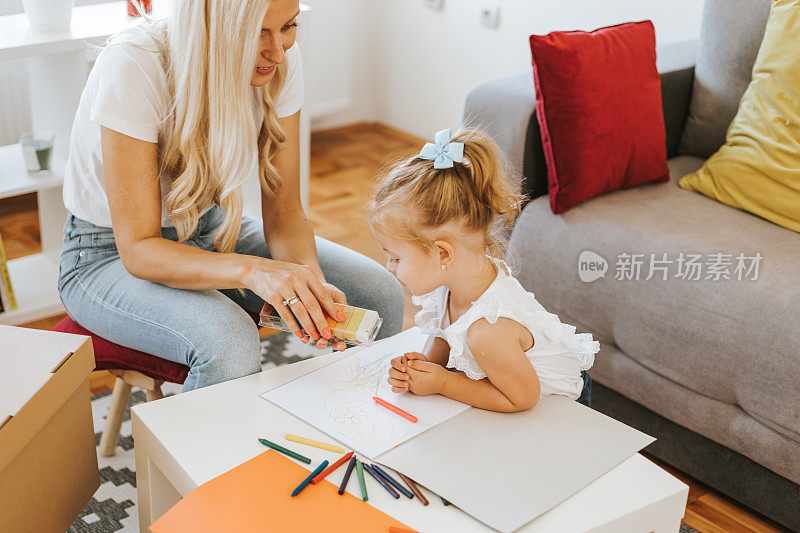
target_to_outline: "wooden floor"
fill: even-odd
[[[383,253],[373,240],[364,218],[363,208],[374,173],[381,164],[393,156],[407,155],[419,150],[424,141],[380,125],[362,124],[340,129],[316,133],[312,136],[310,217],[318,235],[352,248],[380,262],[384,261]],[[700,483],[662,464],[661,465],[690,486],[689,498],[684,522],[704,533],[731,532],[774,532],[783,530],[765,519],[734,503]],[[28,195],[10,200],[0,201],[0,229],[10,259],[39,251],[38,223],[35,195]],[[113,383],[113,378],[106,373],[96,372],[91,381],[93,391],[107,390]],[[63,315],[25,324],[29,327],[48,329],[60,319]],[[404,327],[412,326],[414,309],[407,294]]]

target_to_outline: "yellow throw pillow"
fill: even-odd
[[[729,205],[750,212],[794,231],[800,232],[800,0],[775,0],[772,6],[763,40],[754,65],[752,79],[742,99],[736,115],[727,132],[726,144],[707,160],[701,169],[682,178],[679,183],[682,188],[696,191]]]

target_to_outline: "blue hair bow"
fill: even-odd
[[[463,150],[464,144],[460,142],[450,142],[452,135],[451,129],[446,129],[435,134],[435,143],[426,143],[417,157],[427,160],[434,160],[434,169],[452,168],[454,162],[463,162]]]

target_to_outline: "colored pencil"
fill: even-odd
[[[389,492],[392,497],[399,500],[399,494],[378,474],[367,464],[363,464],[363,468],[384,488]]]
[[[428,506],[429,502],[417,485],[414,481],[398,471],[398,474],[409,487],[416,495],[421,502],[422,502],[424,506]]]
[[[324,460],[316,469],[295,488],[291,494],[292,497],[296,496],[302,492],[306,486],[310,483],[312,479],[324,469],[328,465],[328,461]]]
[[[312,480],[312,484],[316,484],[326,477],[332,472],[334,471],[352,457],[354,452],[350,452],[350,453],[343,456],[338,460],[318,475]]]
[[[294,458],[304,463],[309,464],[311,463],[311,459],[283,447],[265,439],[259,438],[259,442],[266,446],[271,448],[279,452]]]
[[[350,458],[350,460],[344,476],[339,488],[338,493],[339,495],[343,495],[344,493],[350,477],[356,463],[357,459],[354,456]]]
[[[414,530],[396,526],[390,526],[389,529],[389,533],[418,533]]]
[[[363,501],[368,501],[368,495],[365,482],[363,471],[363,466],[360,460],[356,460],[356,468],[359,481],[362,498]]]
[[[376,396],[372,398],[380,405],[384,407],[409,420],[414,423],[418,422],[418,418],[405,411],[394,405]]]
[[[373,463],[371,467],[388,482],[409,499],[413,499],[414,494],[404,487],[384,470],[379,466]]]
[[[302,437],[297,436],[289,434],[286,434],[285,437],[287,440],[323,449],[337,453],[343,453],[344,451],[341,447]]]

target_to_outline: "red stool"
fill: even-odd
[[[52,328],[55,331],[90,336],[92,340],[96,365],[94,370],[106,370],[117,378],[113,389],[111,401],[99,445],[100,453],[107,458],[114,455],[124,412],[129,403],[132,385],[145,390],[147,402],[163,398],[161,385],[165,382],[183,384],[190,369],[186,366],[129,348],[118,345],[94,334],[84,328],[67,316]],[[248,313],[257,325],[259,321],[259,314]]]
[[[185,381],[189,368],[184,365],[176,363],[113,343],[90,332],[75,322],[70,317],[66,317],[53,328],[54,331],[90,336],[92,340],[96,365],[94,370],[106,370],[117,378],[114,385],[111,401],[99,445],[100,453],[107,458],[114,455],[124,412],[129,403],[132,385],[145,390],[147,402],[163,398],[161,386],[165,381],[181,384]]]

